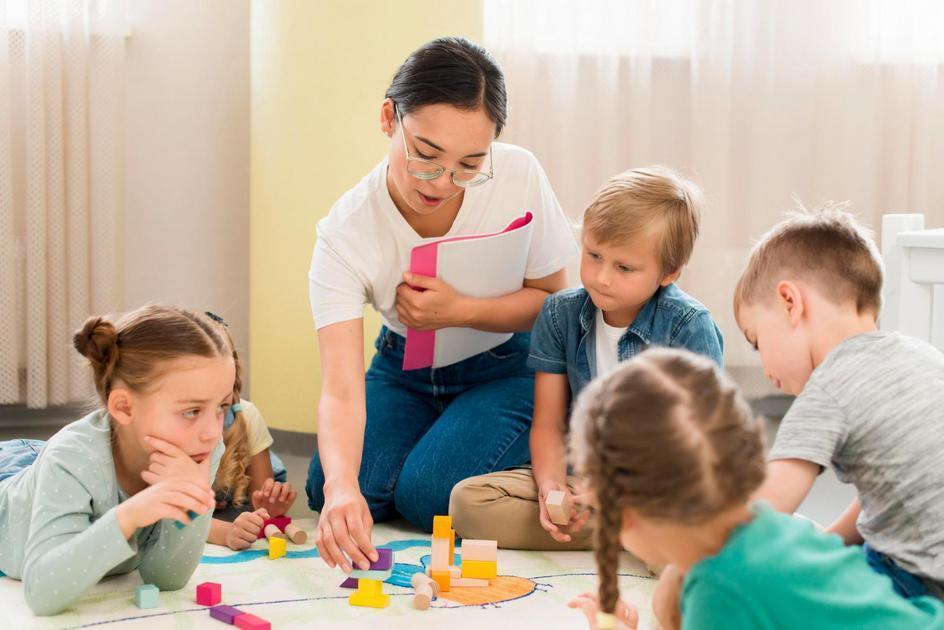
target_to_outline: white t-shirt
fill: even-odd
[[[364,304],[370,303],[381,315],[388,328],[402,335],[406,335],[406,327],[400,323],[395,307],[396,288],[402,281],[402,273],[409,269],[410,250],[422,240],[395,207],[386,185],[387,162],[386,157],[353,188],[347,192],[335,203],[327,217],[319,221],[309,277],[311,307],[317,328],[363,317]],[[525,275],[527,279],[542,278],[563,269],[578,252],[570,226],[539,163],[530,152],[512,144],[492,143],[495,178],[483,185],[466,189],[460,210],[447,236],[493,233],[505,229],[510,222],[529,211],[534,214],[532,239]]]
[[[618,365],[618,345],[621,338],[626,332],[625,328],[611,326],[605,322],[603,310],[597,309],[594,330],[596,358],[596,372],[598,376],[605,374]]]

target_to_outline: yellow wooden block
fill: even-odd
[[[356,592],[349,596],[349,604],[354,606],[380,608],[384,608],[388,606],[390,602],[390,596],[385,594],[375,595],[367,595],[359,592]]]
[[[466,578],[493,579],[497,577],[497,562],[467,560],[462,562],[461,567],[461,577]]]
[[[433,528],[433,532],[432,536],[435,538],[449,538],[452,527],[451,516],[434,516]]]
[[[287,541],[285,538],[277,537],[272,537],[269,541],[269,559],[276,559],[285,556],[286,552],[286,545]]]
[[[358,587],[357,592],[366,596],[372,596],[381,595],[383,582],[379,580],[360,578],[358,581]]]
[[[449,592],[451,589],[451,577],[449,571],[433,571],[431,575],[432,579],[438,584],[441,592]]]
[[[449,542],[448,561],[451,566],[455,561],[455,530],[449,529]]]

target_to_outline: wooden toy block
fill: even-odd
[[[377,548],[378,560],[370,564],[370,569],[366,570],[360,569],[356,569],[351,572],[351,577],[384,581],[391,577],[394,563],[394,557],[393,550],[388,548]]]
[[[244,613],[234,618],[234,626],[243,630],[271,630],[271,623],[250,613]]]
[[[298,545],[303,544],[307,541],[308,536],[306,532],[292,523],[290,523],[285,527],[284,532],[293,543]]]
[[[432,595],[434,599],[439,596],[440,590],[439,584],[430,577],[424,573],[418,572],[413,574],[411,580],[411,584],[415,590],[424,585],[432,589]]]
[[[134,594],[134,602],[137,607],[141,609],[145,609],[154,608],[160,606],[160,601],[159,590],[153,583],[136,586]]]
[[[280,558],[286,555],[287,540],[283,537],[273,537],[269,539],[269,559],[275,559]]]
[[[291,518],[284,515],[265,520],[263,526],[256,539],[266,538],[265,530],[268,525],[272,524],[276,526],[280,531],[284,531],[287,526],[292,522]]]
[[[431,575],[432,579],[438,584],[441,592],[449,592],[451,589],[451,574],[447,571],[438,571],[434,570]]]
[[[467,578],[462,577],[455,579],[451,579],[451,587],[485,587],[489,586],[489,580],[487,579]]]
[[[416,588],[413,599],[413,607],[418,610],[427,610],[434,598],[433,589],[427,584],[423,584]]]
[[[454,562],[449,556],[449,541],[445,538],[433,538],[431,541],[431,566],[433,570],[446,570]]]
[[[209,609],[210,616],[215,619],[233,626],[236,617],[245,614],[245,613],[234,607],[226,605],[218,605]]]
[[[461,577],[466,578],[493,579],[497,577],[497,562],[489,562],[469,560],[470,561],[463,561],[461,567]]]
[[[382,593],[382,582],[378,580],[366,579],[359,579],[357,591],[349,596],[349,604],[355,606],[380,608],[384,608],[389,605],[390,596]]]
[[[450,536],[450,532],[452,528],[451,516],[434,516],[433,527],[433,532],[432,534],[433,538],[447,538]]]
[[[220,603],[222,598],[222,587],[220,583],[210,582],[205,582],[197,585],[196,590],[196,602],[201,605],[206,606],[214,606]]]
[[[467,560],[480,561],[497,562],[497,541],[493,540],[476,540],[464,539],[460,550],[463,562]]]
[[[571,506],[563,491],[549,491],[544,502],[550,519],[554,524],[561,525],[568,525],[571,515]]]
[[[461,576],[461,568],[455,565],[451,565],[446,569],[450,573],[451,578],[457,578]],[[432,567],[427,567],[425,571],[425,575],[431,576],[433,571]]]
[[[263,532],[266,538],[271,540],[272,537],[279,537],[284,538],[286,537],[278,527],[274,524],[269,524],[264,527]]]
[[[358,586],[358,578],[349,577],[343,581],[339,586],[341,588],[356,589]]]
[[[455,563],[455,530],[450,529],[448,538],[449,542],[448,559],[448,563],[451,565]]]

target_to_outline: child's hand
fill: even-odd
[[[581,609],[588,621],[590,629],[597,630],[598,626],[597,621],[597,614],[599,610],[598,600],[596,595],[592,593],[583,593],[576,598],[568,603],[568,607]],[[635,630],[638,625],[639,618],[637,609],[620,599],[617,603],[615,613],[615,623],[614,628],[620,629]]]
[[[209,469],[212,456],[208,455],[202,461],[198,463],[180,448],[162,439],[152,436],[146,436],[145,440],[154,449],[150,454],[150,464],[147,470],[141,472],[142,479],[149,484],[153,484],[160,480],[171,479],[187,479],[196,483],[209,484]]]
[[[573,495],[567,485],[551,481],[542,484],[538,492],[539,516],[541,525],[555,541],[566,543],[571,541],[571,535],[584,527],[589,517],[589,510],[575,507],[579,505],[587,505],[588,494]],[[570,520],[567,525],[557,525],[551,521],[545,502],[548,494],[552,491],[559,491],[564,492],[566,503],[574,507],[571,514]]]
[[[262,487],[252,493],[252,504],[254,511],[264,507],[275,517],[284,515],[292,506],[297,495],[297,493],[288,482],[283,483],[275,482],[271,477],[264,482]]]
[[[192,521],[187,512],[191,512],[201,515],[213,510],[215,499],[213,492],[205,484],[201,485],[189,480],[176,479],[160,480],[121,503],[116,509],[116,516],[125,538],[129,538],[136,530],[153,524],[162,519],[173,519],[187,525]]]
[[[257,539],[259,533],[262,529],[265,520],[270,518],[269,514],[263,507],[252,512],[243,512],[235,519],[226,535],[225,545],[234,550],[239,550],[247,548],[253,544]]]

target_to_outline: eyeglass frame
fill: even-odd
[[[399,108],[394,101],[393,106],[401,131],[401,135],[407,162],[407,172],[416,179],[423,181],[432,181],[440,177],[447,172],[450,174],[450,179],[454,185],[464,189],[480,186],[494,178],[492,150],[491,143],[489,147],[489,172],[473,169],[449,169],[429,159],[411,156],[408,147],[405,136],[405,130]],[[411,162],[416,162],[430,165],[436,167],[439,171],[430,173],[415,172],[408,167]],[[455,176],[456,172],[472,173],[486,177],[481,181],[473,183],[474,179],[467,182],[456,181]]]

